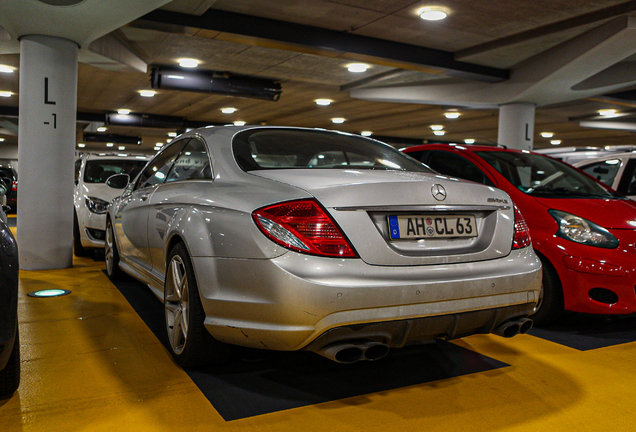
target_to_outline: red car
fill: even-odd
[[[541,299],[532,318],[538,324],[548,324],[557,320],[564,310],[597,314],[628,314],[636,312],[636,202],[626,198],[583,172],[555,159],[535,153],[491,146],[440,144],[427,144],[405,149],[406,153],[444,175],[466,179],[500,188],[509,194],[524,216],[530,230],[533,246],[543,263],[543,287]]]

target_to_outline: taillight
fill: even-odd
[[[278,244],[295,251],[314,255],[336,257],[357,257],[356,253],[335,223],[320,204],[311,198],[306,200],[290,201],[262,208],[253,212],[253,217],[257,225],[265,235]]]
[[[514,236],[512,245],[512,249],[518,249],[523,248],[531,244],[531,240],[529,230],[526,222],[523,216],[515,204],[514,207],[515,216],[514,225]]]
[[[12,191],[17,191],[18,183],[17,181],[13,181],[12,184]]]

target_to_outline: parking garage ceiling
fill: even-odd
[[[448,0],[434,3],[447,9],[448,17],[441,21],[423,21],[416,13],[429,2],[406,0],[175,0],[148,13],[124,15],[109,34],[81,41],[78,87],[78,142],[105,122],[106,115],[124,107],[149,119],[166,119],[172,122],[149,121],[132,126],[106,124],[107,133],[143,137],[140,149],[152,151],[157,142],[165,143],[169,132],[199,124],[227,124],[236,121],[258,124],[318,127],[357,133],[371,130],[375,136],[393,137],[395,142],[439,141],[429,126],[444,125],[444,141],[461,142],[470,137],[480,142],[496,141],[498,122],[497,98],[482,106],[463,103],[466,96],[454,97],[459,90],[470,94],[474,88],[497,89],[510,85],[521,70],[532,70],[532,77],[557,68],[541,61],[550,55],[560,58],[559,51],[571,54],[571,73],[561,68],[556,71],[572,79],[560,98],[539,98],[542,83],[539,79],[532,95],[536,101],[535,149],[551,145],[539,133],[552,131],[564,146],[635,144],[630,119],[636,115],[636,97],[629,91],[636,87],[635,37],[630,15],[636,16],[636,1],[612,0],[536,0],[531,2]],[[278,102],[208,93],[157,89],[154,97],[140,97],[140,90],[151,90],[150,71],[153,67],[176,67],[179,58],[199,59],[198,69],[273,80],[282,84],[282,93]],[[10,91],[12,96],[0,98],[0,134],[6,146],[17,142],[15,126],[19,91],[18,73],[0,73],[0,91]],[[0,25],[0,64],[19,69],[19,36],[6,22],[12,19],[5,9]],[[69,14],[66,24],[56,21],[57,29],[78,21],[72,12],[88,0],[62,6],[63,0],[21,0],[22,11],[11,10],[14,15],[53,7]],[[403,93],[402,100],[368,97],[393,90]],[[367,72],[350,73],[346,66],[353,62],[369,64]],[[599,109],[615,109],[620,117],[605,119],[597,115]],[[465,83],[453,94],[440,92],[438,88]],[[450,121],[442,114],[455,108],[462,116]],[[331,99],[331,106],[317,106],[315,99]],[[104,143],[87,143],[87,149],[102,150]],[[238,109],[232,115],[220,112],[226,106]],[[345,118],[344,124],[332,124],[334,117]],[[7,6],[0,1],[0,12]],[[415,98],[416,90],[425,93]]]

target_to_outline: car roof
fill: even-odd
[[[452,148],[474,152],[479,151],[500,151],[505,152],[528,153],[534,153],[527,150],[510,149],[500,146],[489,145],[471,144],[462,144],[440,143],[430,143],[428,144],[424,144],[408,148],[404,150],[405,152],[420,151],[431,149],[434,147],[439,147]]]
[[[79,156],[87,160],[112,160],[116,159],[127,160],[148,160],[153,156],[143,155],[133,155],[121,156],[116,153],[103,155],[89,154],[84,154]]]
[[[575,162],[573,165],[578,167],[579,166],[587,164],[594,163],[617,158],[622,158],[627,157],[632,158],[636,158],[636,152],[626,152],[622,153],[611,153],[601,157],[587,159]]]

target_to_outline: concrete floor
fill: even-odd
[[[21,388],[12,398],[0,401],[0,432],[35,431],[234,431],[442,431],[635,431],[634,402],[636,398],[636,341],[587,351],[581,351],[529,335],[509,339],[480,335],[458,340],[452,343],[511,365],[493,370],[231,421],[225,421],[184,371],[175,365],[167,351],[102,271],[105,263],[76,257],[73,269],[21,272],[20,319],[22,366]],[[27,297],[26,293],[43,288],[65,288],[73,293],[63,297],[38,299]]]

